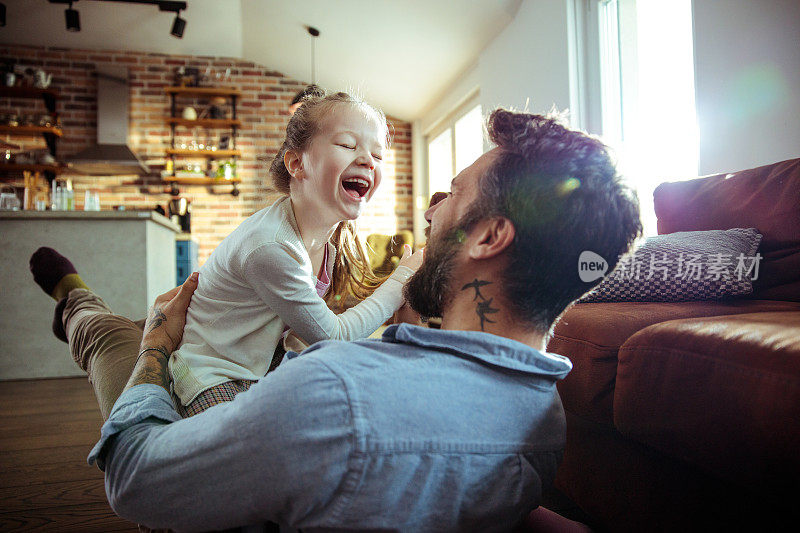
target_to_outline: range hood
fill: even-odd
[[[94,175],[143,175],[151,173],[148,168],[127,145],[129,115],[128,110],[129,100],[128,73],[125,67],[103,67],[97,74],[97,144],[64,159],[68,166],[75,173]]]

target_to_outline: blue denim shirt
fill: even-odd
[[[89,458],[106,471],[106,491],[112,507],[120,516],[153,527],[167,527],[177,530],[212,530],[270,521],[307,531],[326,530],[459,531],[507,531],[538,503],[543,488],[552,483],[565,441],[565,420],[555,385],[572,367],[567,358],[538,351],[518,342],[481,332],[432,330],[404,324],[387,328],[381,341],[323,341],[288,360],[235,400],[181,420],[165,390],[152,384],[133,387],[120,396]]]

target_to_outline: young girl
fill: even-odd
[[[267,373],[278,345],[286,338],[287,345],[309,344],[326,339],[350,340],[367,337],[391,316],[402,304],[402,287],[421,262],[421,251],[411,255],[408,249],[395,272],[384,281],[373,274],[352,222],[357,219],[381,182],[381,160],[389,142],[385,116],[367,104],[342,92],[328,96],[308,98],[289,120],[285,142],[269,168],[276,189],[286,196],[248,218],[216,248],[200,271],[199,284],[189,308],[182,343],[168,362],[182,416],[190,416],[222,401],[228,401]],[[337,316],[327,304],[342,303],[351,294],[361,302]]]

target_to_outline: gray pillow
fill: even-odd
[[[597,287],[582,298],[580,302],[614,302],[627,301],[672,302],[721,299],[726,297],[750,294],[752,290],[752,281],[758,277],[758,271],[761,255],[756,253],[762,237],[755,228],[735,228],[726,230],[680,232],[650,237],[632,253],[622,258],[616,267]]]

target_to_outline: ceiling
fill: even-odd
[[[309,24],[322,32],[314,44],[316,59],[316,81],[329,88],[357,90],[388,113],[406,119],[417,118],[424,109],[437,100],[452,82],[476,61],[481,50],[512,20],[521,0],[324,0],[301,0],[290,2],[279,0],[242,0],[243,57],[267,65],[296,79],[311,81],[312,38],[305,29]]]
[[[442,97],[449,86],[478,59],[481,50],[512,21],[522,0],[185,0],[189,6],[182,15],[187,21],[183,40],[169,35],[173,15],[160,12],[153,6],[91,0],[76,0],[74,6],[81,15],[81,31],[76,33],[65,31],[63,5],[50,4],[47,0],[3,0],[7,7],[7,26],[0,29],[0,43],[69,47],[94,50],[115,49],[168,53],[241,57],[302,81],[311,81],[312,38],[305,28],[310,25],[322,32],[314,43],[316,58],[316,82],[330,89],[356,91],[391,115],[407,120],[414,120]]]

